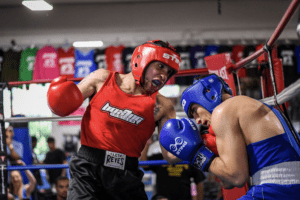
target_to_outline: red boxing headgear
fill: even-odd
[[[159,42],[162,40],[151,40],[146,43],[139,46],[134,50],[131,61],[131,67],[134,78],[135,79],[137,84],[141,85],[142,82],[143,84],[143,74],[145,69],[151,62],[155,61],[159,61],[167,65],[172,68],[175,72],[171,74],[168,78],[168,79],[173,75],[178,72],[181,61],[180,55],[176,52],[175,48],[168,43],[167,44],[166,42],[167,46],[162,46]]]

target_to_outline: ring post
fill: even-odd
[[[278,38],[282,32],[292,16],[297,8],[299,4],[300,0],[293,0],[286,11],[281,20],[277,26],[275,30],[271,36],[267,43],[267,46],[272,47],[275,43]],[[238,70],[240,68],[244,65],[250,62],[258,57],[265,52],[264,48],[261,48],[251,55],[245,58],[238,62],[234,65],[234,70]]]
[[[5,125],[4,120],[4,111],[3,92],[6,86],[6,83],[0,83],[0,199],[7,200],[7,161],[6,142]]]
[[[277,89],[274,72],[273,61],[271,53],[272,53],[272,47],[268,46],[268,43],[264,45],[263,49],[268,53],[269,65],[272,82],[274,93],[274,103],[278,111],[280,112],[284,119],[291,131],[293,137],[297,146],[298,147],[294,147],[298,153],[299,155],[300,143],[299,137],[297,134],[292,124],[287,115],[284,114],[279,106],[278,102],[277,101]],[[294,146],[293,143],[292,146]]]

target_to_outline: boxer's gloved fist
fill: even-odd
[[[183,160],[188,161],[195,167],[203,171],[207,171],[212,161],[215,157],[214,153],[205,146],[200,136],[198,129],[191,119],[183,118],[181,120],[175,119],[171,119],[166,122],[163,127],[160,133],[160,142],[163,147],[177,157]]]
[[[218,155],[218,152],[216,144],[216,136],[212,128],[212,126],[209,126],[208,128],[200,132],[201,133],[201,137],[204,142],[204,143],[208,149],[209,148],[214,154]]]
[[[77,110],[79,106],[83,103],[84,98],[81,92],[74,82],[70,81],[67,81],[66,77],[59,77],[54,79],[51,83],[47,93],[47,97],[48,105],[53,113],[60,116],[66,116]]]

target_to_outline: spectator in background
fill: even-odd
[[[47,140],[48,145],[49,149],[49,152],[47,152],[45,160],[42,162],[45,164],[67,164],[67,162],[65,154],[63,151],[57,148],[56,149],[55,141],[53,137],[49,137]],[[55,180],[60,176],[66,176],[66,169],[49,169],[48,172],[48,176],[50,185],[53,187],[55,183]]]
[[[56,194],[49,198],[46,199],[49,200],[66,200],[67,196],[67,192],[69,187],[69,179],[67,177],[63,176],[60,176],[56,179],[55,184]]]
[[[10,200],[23,199],[28,199],[32,200],[32,196],[31,196],[35,188],[36,184],[36,180],[30,170],[25,170],[25,173],[29,181],[29,183],[27,184],[23,184],[23,180],[20,171],[15,170],[10,172],[10,185],[8,191],[8,199]],[[17,164],[25,166],[25,163],[21,160],[17,160],[16,162]]]
[[[40,164],[40,163],[35,152],[34,151],[35,146],[36,148],[37,142],[37,138],[34,136],[31,137],[32,143],[31,141],[32,147],[32,163],[33,165],[37,165]],[[40,172],[39,170],[33,170],[33,174],[37,181],[38,186],[39,185],[42,185],[43,184],[41,179]]]
[[[32,195],[33,199],[33,200],[37,200],[38,198],[38,190],[37,185],[43,185],[42,179],[40,174],[40,170],[38,169],[36,170],[31,170],[35,178],[37,183],[34,191]],[[37,142],[37,138],[34,136],[32,136],[31,139],[32,156],[32,165],[36,165],[40,164],[40,163],[35,152],[34,151],[35,146],[36,148]]]
[[[31,139],[32,153],[32,160],[33,158],[32,163],[35,164],[39,164],[39,161],[38,161],[36,153],[34,151],[35,146],[36,148],[37,142],[37,138],[34,136],[32,136]]]
[[[14,135],[14,131],[12,126],[8,126],[10,127],[6,128],[6,142],[7,148],[8,162],[9,160],[8,165],[12,165],[16,164],[16,161],[23,158],[23,147],[22,143],[21,143],[17,141],[13,140]]]
[[[149,166],[142,167],[146,170],[152,170],[156,175],[155,196],[162,196],[166,199],[175,200],[192,200],[190,199],[202,200],[204,199],[203,182],[201,181],[205,180],[205,176],[203,172],[194,168],[187,164],[179,164],[175,165],[171,165]],[[159,141],[155,139],[149,139],[141,155],[140,160],[164,160],[160,149]],[[192,178],[196,185],[197,195],[196,197],[192,197],[191,191],[192,191],[191,185],[192,183]]]

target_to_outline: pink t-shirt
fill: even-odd
[[[53,79],[59,76],[58,60],[58,56],[57,52],[55,48],[51,46],[45,46],[37,52],[34,68],[33,75],[33,80],[49,79]]]

